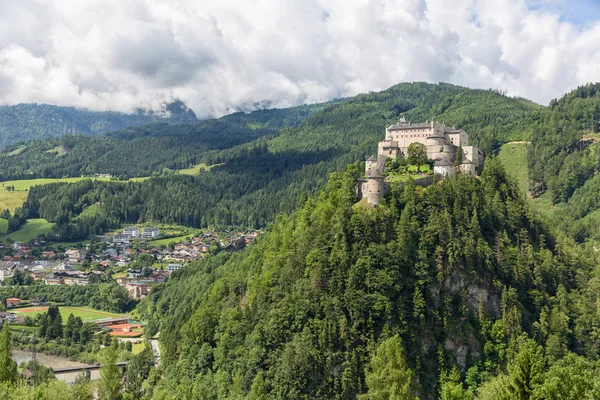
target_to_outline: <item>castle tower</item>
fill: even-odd
[[[367,201],[370,205],[375,206],[379,204],[381,199],[385,194],[384,177],[376,167],[375,169],[371,170],[367,177],[366,188],[366,193]]]
[[[367,175],[368,176],[373,169],[377,168],[377,159],[375,156],[371,156],[366,160],[365,169],[365,175]]]

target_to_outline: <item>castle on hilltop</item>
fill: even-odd
[[[443,178],[451,176],[457,171],[465,173],[474,174],[483,167],[484,155],[477,146],[469,146],[469,134],[463,130],[445,126],[443,123],[431,122],[413,124],[406,121],[403,116],[397,123],[386,127],[385,139],[378,144],[378,154],[366,160],[365,172],[366,178],[359,187],[359,196],[367,198],[368,203],[374,206],[378,204],[386,192],[386,184],[384,175],[385,161],[388,157],[395,159],[401,154],[406,156],[408,147],[413,143],[421,143],[427,148],[427,158],[434,161],[434,174]],[[462,162],[458,165],[454,166],[459,149],[462,149]],[[429,176],[422,181],[428,185],[433,180],[433,176]]]

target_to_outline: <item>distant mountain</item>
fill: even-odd
[[[127,127],[144,125],[153,122],[181,123],[183,122],[194,123],[198,121],[193,111],[180,101],[175,101],[165,105],[163,112],[152,112],[140,109],[133,114],[128,114],[116,112],[98,112],[70,107],[65,107],[43,104],[20,104],[12,106],[0,106],[0,147],[5,147],[14,143],[38,139],[44,139],[62,135],[93,135],[123,129]]]

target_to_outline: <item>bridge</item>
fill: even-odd
[[[53,370],[56,378],[70,384],[74,383],[77,376],[83,372],[89,376],[91,380],[95,380],[99,379],[100,375],[100,368],[103,366],[99,364],[92,365],[88,365],[80,367],[59,368]],[[124,369],[128,362],[119,362],[115,364],[120,368]]]

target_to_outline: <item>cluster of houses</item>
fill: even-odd
[[[147,228],[127,227],[122,232],[111,237],[107,236],[100,237],[102,243],[93,247],[89,245],[79,248],[73,248],[60,252],[52,250],[31,252],[39,243],[26,244],[18,242],[13,243],[12,248],[14,252],[12,256],[5,256],[0,263],[0,282],[13,277],[17,271],[25,275],[29,275],[34,281],[42,281],[47,285],[86,285],[100,283],[105,276],[104,272],[110,269],[115,273],[129,267],[125,276],[120,276],[116,279],[117,283],[125,287],[133,298],[142,298],[149,293],[153,285],[167,280],[170,274],[183,268],[186,263],[198,260],[216,248],[227,251],[236,251],[253,242],[261,233],[260,231],[240,232],[225,232],[220,234],[213,231],[206,231],[189,240],[178,243],[173,246],[148,247],[144,245],[143,239],[151,239],[160,236],[160,229],[151,227]],[[149,254],[156,263],[160,263],[163,268],[142,271],[131,267],[131,263],[141,254]],[[133,239],[138,240],[135,249],[132,244]]]

